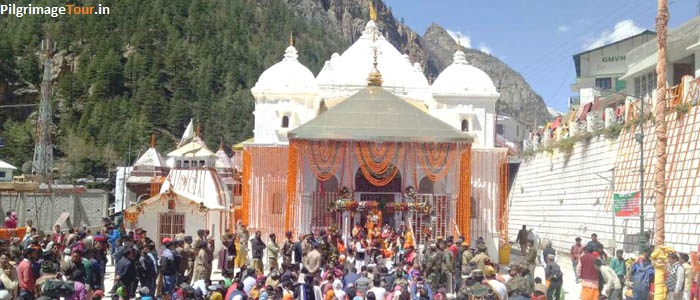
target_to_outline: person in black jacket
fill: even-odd
[[[251,239],[251,246],[253,262],[253,267],[258,274],[264,274],[264,268],[262,259],[263,257],[263,252],[266,247],[265,243],[261,239],[261,232],[257,230],[253,239]]]
[[[116,266],[115,277],[118,281],[118,285],[123,286],[127,289],[128,297],[134,297],[135,295],[138,279],[136,269],[134,262],[136,255],[135,250],[131,248],[126,250],[125,255],[118,261]]]
[[[143,252],[144,254],[140,256],[139,261],[137,265],[138,273],[139,280],[142,287],[147,287],[149,291],[149,296],[152,296],[155,291],[156,279],[157,276],[156,263],[151,256],[146,254],[149,253],[153,250],[153,245],[144,245],[143,248]]]

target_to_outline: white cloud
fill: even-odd
[[[570,30],[570,27],[565,25],[562,25],[558,26],[557,30],[560,32],[566,32]]]
[[[466,48],[471,48],[471,40],[469,36],[466,36],[459,31],[454,31],[447,29],[447,33],[457,42],[462,46]]]
[[[628,19],[619,22],[615,25],[612,31],[608,30],[604,31],[598,36],[589,38],[584,41],[583,48],[584,50],[588,50],[603,46],[626,38],[640,33],[645,29],[640,27],[635,24],[633,20]]]
[[[492,51],[493,50],[484,43],[482,41],[479,45],[479,50],[487,54],[491,54]]]

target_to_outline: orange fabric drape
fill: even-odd
[[[309,164],[309,168],[319,181],[326,181],[333,177],[342,161],[345,150],[343,143],[338,141],[323,141],[319,142],[315,141],[302,141],[300,146],[303,146],[303,151],[306,155],[307,160]]]
[[[248,225],[249,223],[249,215],[251,196],[251,189],[250,182],[251,178],[252,158],[251,154],[248,149],[244,149],[243,154],[242,194],[241,217],[242,223]]]
[[[456,144],[451,143],[447,144],[431,144],[425,143],[417,146],[417,154],[421,168],[428,179],[434,182],[444,177],[449,170],[451,165],[453,165],[456,155],[457,150]]]
[[[459,194],[457,206],[457,226],[467,242],[471,240],[470,234],[471,206],[471,145],[467,145],[466,148],[461,151],[460,158],[459,189]]]
[[[296,196],[296,189],[298,166],[298,152],[295,143],[290,143],[288,151],[288,155],[287,188],[287,196],[285,216],[285,231],[291,231],[294,224]]]
[[[398,173],[400,164],[404,157],[405,147],[403,143],[383,143],[357,142],[355,146],[355,153],[363,175],[372,185],[379,187],[384,186],[391,182]]]
[[[507,204],[508,190],[509,170],[509,166],[508,159],[506,156],[501,162],[500,166],[499,175],[499,204],[497,208],[498,210],[498,223],[500,226],[499,230],[501,242],[506,243],[508,242],[508,225]]]

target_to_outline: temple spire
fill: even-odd
[[[152,134],[150,144],[150,148],[155,148],[156,143],[156,139],[155,134]]]
[[[289,40],[289,46],[294,46],[294,39],[293,32],[290,31]]]
[[[368,86],[370,86],[381,87],[383,82],[382,76],[377,67],[378,65],[377,49],[378,48],[374,47],[373,64],[373,68],[370,73],[369,75],[368,82]]]

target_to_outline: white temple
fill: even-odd
[[[469,64],[463,51],[456,50],[452,64],[443,70],[431,85],[424,74],[420,63],[411,61],[407,54],[403,54],[383,36],[374,21],[368,21],[361,36],[341,54],[335,52],[316,76],[298,60],[298,51],[292,43],[286,49],[282,60],[265,70],[251,91],[255,99],[254,138],[243,143],[242,205],[234,209],[248,227],[281,235],[284,231],[307,232],[314,216],[323,216],[323,212],[306,212],[311,209],[326,210],[316,204],[335,200],[342,187],[352,187],[359,173],[352,170],[310,186],[298,186],[298,194],[290,193],[296,186],[287,180],[302,180],[290,177],[293,151],[288,151],[289,145],[288,133],[292,131],[368,87],[368,77],[375,62],[382,79],[381,88],[418,108],[427,114],[472,137],[471,175],[471,223],[468,235],[474,240],[481,236],[488,242],[490,255],[496,256],[500,237],[502,243],[505,237],[499,235],[507,227],[505,215],[508,171],[506,148],[495,148],[495,107],[499,94],[490,77],[482,70]],[[409,171],[413,178],[402,169],[401,182],[397,188],[380,187],[387,201],[402,201],[401,191],[408,186],[416,187],[417,192],[427,198],[448,197],[448,206],[431,226],[435,230],[455,235],[464,234],[455,230],[452,221],[457,213],[456,198],[443,192],[456,185],[446,179],[431,183],[419,172]],[[315,177],[302,161],[298,177],[309,179]],[[353,190],[353,197],[361,200],[363,191]],[[294,220],[285,220],[285,215],[292,213]],[[458,177],[455,173],[451,173],[451,181]],[[360,116],[356,122],[364,122]]]
[[[470,133],[475,139],[474,148],[494,148],[495,107],[499,94],[489,76],[483,71],[469,64],[461,50],[455,51],[453,63],[440,74],[431,86],[428,82],[419,62],[412,63],[407,55],[399,52],[381,33],[373,21],[369,21],[361,37],[341,54],[334,53],[316,77],[298,60],[297,49],[292,45],[286,48],[283,60],[264,71],[251,91],[255,98],[255,126],[253,143],[257,145],[286,145],[288,141],[286,136],[287,132],[314,118],[323,110],[333,106],[367,86],[367,77],[372,68],[373,58],[376,49],[378,68],[382,75],[383,81],[382,87],[412,104],[419,105],[430,114],[460,130]]]

